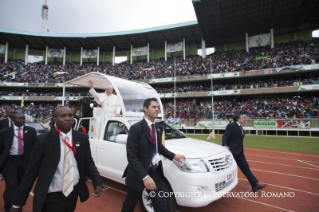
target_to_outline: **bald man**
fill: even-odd
[[[72,130],[72,126],[74,121],[74,113],[69,107],[60,107],[55,112],[54,120],[56,124],[54,130],[40,135],[30,158],[29,165],[24,177],[13,199],[11,212],[21,212],[23,206],[28,198],[34,182],[37,179],[34,189],[33,212],[72,212],[75,210],[78,196],[81,202],[86,201],[89,197],[89,193],[85,177],[88,173],[94,187],[94,193],[96,197],[100,196],[102,189],[102,183],[100,175],[91,156],[90,144],[87,134]]]

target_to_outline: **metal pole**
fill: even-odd
[[[6,41],[6,45],[5,49],[6,47],[5,52],[5,63],[9,62],[8,61],[9,45],[8,41],[7,43]],[[15,58],[14,57],[14,59],[15,59]]]
[[[98,47],[97,60],[97,66],[99,66],[100,54],[100,47]]]
[[[130,60],[130,64],[132,64],[133,58],[132,54],[133,50],[133,45],[131,45],[131,49]]]
[[[81,47],[80,60],[80,64],[82,67],[82,57],[83,51],[83,47]]]
[[[48,63],[48,46],[46,46],[45,60],[45,65],[49,64]]]
[[[211,78],[211,82],[212,98],[212,130],[215,134],[215,127],[214,112],[214,100],[213,95],[214,97],[213,92],[213,82],[212,67],[212,61],[210,58],[210,66]],[[213,137],[213,143],[215,139]]]
[[[166,50],[167,46],[167,41],[165,41],[165,51],[164,49],[165,53],[165,61],[167,61],[167,48]]]
[[[147,62],[149,62],[149,42],[147,45]]]
[[[66,62],[66,47],[64,47],[64,51],[63,60],[63,66],[65,66]]]
[[[113,46],[113,50],[112,61],[112,66],[116,65],[115,64],[115,53],[116,49],[115,51],[115,46]]]
[[[25,65],[27,65],[28,61],[28,56],[29,46],[30,45],[26,44],[25,55]]]
[[[174,56],[174,125],[176,128],[176,59]]]
[[[271,49],[275,48],[274,47],[274,34],[273,29],[272,27],[270,31],[271,35]]]
[[[248,38],[248,33],[245,34],[246,48],[246,52],[249,52],[249,46],[248,41],[249,43]]]
[[[63,95],[62,102],[62,106],[64,106],[65,98],[65,83],[63,83]]]

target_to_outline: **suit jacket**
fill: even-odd
[[[12,146],[14,135],[14,128],[12,127],[8,127],[0,131],[0,173],[3,166],[4,165],[9,154]],[[23,167],[24,171],[26,171],[31,153],[34,145],[36,143],[37,137],[37,133],[35,129],[31,127],[25,126],[24,127],[24,144],[23,163]]]
[[[228,146],[233,155],[238,155],[243,154],[243,140],[245,136],[245,131],[243,136],[242,134],[241,127],[236,123],[238,122],[233,122],[229,124],[228,123],[226,130],[223,135],[222,140],[222,145],[224,146]]]
[[[51,120],[49,124],[50,128],[50,131],[53,131],[55,128],[54,123],[55,125],[54,118],[54,114],[55,114],[53,111],[52,115]]]
[[[34,150],[31,156],[28,168],[25,174],[13,200],[13,205],[22,206],[24,205],[35,180],[37,177],[37,181],[35,185],[34,191],[33,212],[41,212],[48,190],[59,163],[61,150],[59,134],[55,131],[48,132],[38,136],[38,141],[35,145]],[[90,143],[86,134],[72,130],[72,134],[75,146],[76,153],[75,157],[77,164],[80,179],[77,188],[81,202],[86,201],[89,196],[88,188],[85,182],[85,175],[88,174],[93,183],[94,187],[102,186],[102,183],[100,175],[91,156]]]
[[[0,130],[4,129],[5,128],[9,127],[9,119],[7,118],[5,119],[0,120]]]
[[[127,153],[128,165],[124,172],[123,177],[126,177],[125,182],[127,186],[135,190],[140,191],[144,190],[143,178],[148,175],[152,158],[155,152],[155,145],[151,137],[147,123],[143,118],[143,120],[131,126],[128,137],[126,147]],[[158,153],[171,160],[175,157],[175,154],[166,149],[162,144],[162,140],[163,126],[159,124],[156,124],[156,133],[157,135]]]

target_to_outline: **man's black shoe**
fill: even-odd
[[[268,184],[261,185],[257,184],[253,189],[254,192],[258,192],[257,191],[262,189],[266,187],[267,185]]]

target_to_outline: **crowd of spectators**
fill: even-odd
[[[247,118],[302,118],[319,117],[319,98],[317,97],[293,96],[288,98],[282,97],[267,97],[243,99],[244,98],[237,98],[225,100],[218,100],[214,101],[214,118],[219,119],[228,119],[235,113],[242,113]],[[211,99],[189,99],[185,100],[176,100],[176,117],[180,117],[182,119],[192,119],[196,120],[203,119],[212,119],[212,103]],[[173,118],[174,116],[173,100],[162,100],[163,103],[165,118]]]
[[[248,54],[245,50],[240,51],[236,50],[230,51],[216,52],[208,56],[204,59],[198,55],[187,56],[185,60],[181,58],[176,58],[176,72],[177,76],[199,75],[205,75],[210,74],[210,59],[212,62],[213,73],[235,72],[256,70],[303,64],[312,64],[319,61],[319,42],[315,40],[307,41],[299,41],[275,44],[273,49],[267,46],[251,48]],[[10,60],[5,64],[0,58],[0,80],[4,81],[36,83],[61,83],[90,72],[98,72],[130,80],[145,80],[157,78],[165,78],[174,76],[174,58],[168,58],[166,62],[163,58],[159,59],[150,60],[150,62],[142,61],[134,61],[132,65],[127,61],[112,66],[110,62],[103,62],[98,66],[94,63],[83,63],[82,67],[79,63],[66,63],[65,67],[61,63],[53,62],[49,62],[47,66],[42,62],[28,64],[24,66],[24,61],[20,60]]]

